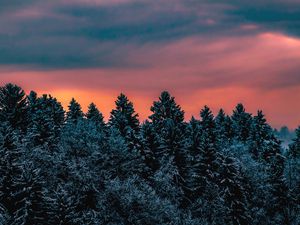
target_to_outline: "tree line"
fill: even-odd
[[[28,96],[18,85],[7,84],[0,89],[0,224],[7,225],[150,225],[162,224],[176,225],[296,225],[300,224],[300,127],[296,131],[296,137],[287,149],[283,149],[272,128],[267,122],[263,112],[259,111],[254,115],[247,112],[242,104],[238,104],[230,116],[221,109],[215,117],[209,107],[205,106],[200,112],[200,120],[193,117],[187,122],[184,117],[184,112],[169,93],[164,90],[151,107],[151,114],[145,122],[141,123],[131,101],[123,93],[118,96],[107,123],[94,103],[89,104],[88,112],[84,113],[76,100],[72,99],[66,112],[56,98],[46,94],[39,97],[33,90]]]

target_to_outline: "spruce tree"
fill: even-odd
[[[290,144],[289,149],[289,155],[294,158],[300,158],[300,127],[298,127],[295,131],[295,135],[296,137],[294,138],[292,143]]]
[[[140,151],[141,151],[141,145],[140,141],[141,141],[138,136],[138,133],[140,128],[139,124],[138,115],[135,111],[133,105],[133,103],[122,93],[121,93],[115,102],[116,106],[116,108],[111,111],[111,113],[108,125],[113,128],[118,130],[123,137],[125,138],[127,146],[128,146],[129,150]]]
[[[86,118],[89,120],[93,121],[99,128],[99,129],[104,130],[106,125],[104,121],[104,118],[102,114],[98,109],[94,103],[91,103],[88,107],[88,112],[86,114]]]
[[[206,105],[200,112],[201,119],[200,124],[201,128],[199,148],[200,151],[198,156],[199,160],[198,164],[199,172],[198,176],[199,178],[198,184],[199,184],[198,190],[200,191],[200,195],[206,193],[208,186],[214,186],[216,182],[218,174],[218,159],[216,141],[215,128],[215,124],[213,115],[210,109]]]
[[[19,142],[19,133],[15,130],[7,123],[2,124],[0,136],[1,136],[0,157],[0,172],[1,176],[0,181],[1,181],[0,186],[0,204],[6,209],[9,216],[12,216],[15,209],[15,203],[13,195],[15,191],[14,184],[14,179],[19,173],[18,163],[19,163],[21,155],[20,149],[18,148]]]
[[[55,190],[50,190],[54,193],[48,193],[48,195],[45,208],[47,209],[48,223],[50,225],[54,224],[59,225],[71,225],[78,224],[79,217],[78,212],[79,211],[75,208],[80,204],[78,203],[79,199],[76,199],[76,196],[71,194],[65,187],[63,184],[58,184]]]
[[[288,150],[286,154],[287,158],[286,163],[286,170],[285,174],[289,191],[289,195],[290,201],[288,205],[289,213],[290,220],[292,224],[295,223],[300,222],[300,127],[298,128],[297,128],[295,132],[296,136],[293,141],[290,145]]]
[[[157,157],[159,160],[161,166],[166,163],[170,162],[174,167],[176,171],[174,175],[174,179],[176,184],[182,189],[185,183],[184,178],[185,173],[187,160],[186,161],[185,134],[186,125],[184,122],[184,112],[179,105],[175,102],[175,98],[171,96],[168,92],[165,91],[160,94],[159,100],[154,102],[151,108],[152,113],[149,117],[154,127],[156,133],[160,136],[160,140],[161,146]]]
[[[64,121],[64,115],[65,113],[61,104],[54,98],[50,95],[44,95],[38,98],[36,96],[36,92],[31,92],[28,98],[28,111],[30,115],[28,116],[29,120],[29,125],[27,134],[27,138],[31,146],[46,145],[50,147],[54,147],[58,142],[58,138],[59,138]]]
[[[135,111],[133,105],[133,103],[129,101],[129,99],[122,92],[118,97],[116,101],[115,100],[116,107],[113,111],[112,109],[111,115],[109,121],[109,125],[119,130],[121,134],[125,137],[127,133],[131,130],[134,131],[138,131],[139,129],[139,124],[138,115]]]
[[[66,119],[67,123],[75,123],[79,120],[83,118],[84,114],[82,111],[80,104],[73,98],[72,99],[68,107],[69,111],[68,110]]]
[[[159,130],[163,127],[165,119],[166,120],[172,120],[175,125],[181,124],[184,120],[184,112],[179,105],[175,102],[175,98],[171,96],[170,95],[167,91],[165,91],[161,93],[161,94],[158,101],[155,101],[151,107],[152,115],[149,116],[149,118],[158,130]]]
[[[234,135],[234,131],[233,131],[231,118],[227,115],[225,113],[223,109],[220,109],[219,113],[218,114],[215,118],[216,130],[216,136],[218,144],[221,147],[229,146],[232,142],[233,137]]]
[[[233,114],[231,118],[233,122],[233,126],[235,134],[235,138],[239,141],[246,142],[249,136],[251,124],[252,124],[252,119],[251,114],[250,114],[246,112],[244,107],[243,104],[238,104],[233,112]]]
[[[266,204],[267,211],[267,215],[272,223],[270,224],[288,224],[289,219],[288,206],[289,202],[288,197],[288,192],[284,175],[284,171],[285,159],[283,155],[282,156],[281,143],[274,136],[273,139],[268,143],[268,147],[263,154],[263,159],[267,169],[267,175],[268,193],[269,193]]]
[[[13,196],[15,203],[15,210],[13,218],[11,224],[14,225],[24,225],[41,224],[45,224],[47,219],[46,214],[44,207],[44,203],[43,182],[39,174],[39,170],[33,167],[33,164],[24,162],[20,166],[20,174],[14,178],[14,187],[15,191]]]
[[[272,129],[267,123],[264,115],[262,111],[258,111],[256,116],[254,116],[252,125],[250,130],[249,137],[249,150],[252,155],[255,159],[258,159],[268,146],[269,141],[273,138],[273,133]]]
[[[201,178],[200,177],[201,166],[200,163],[200,154],[201,150],[200,146],[201,140],[201,132],[200,121],[196,120],[193,116],[187,127],[185,143],[187,151],[187,166],[184,177],[185,177],[185,190],[187,197],[191,200],[196,200],[200,195],[200,184],[199,182]]]
[[[109,151],[107,152],[106,159],[103,166],[103,172],[107,179],[113,179],[117,177],[121,179],[125,179],[134,174],[141,176],[143,175],[145,167],[145,162],[141,156],[141,152],[135,148],[129,149],[126,139],[120,134],[119,130],[111,128],[108,137],[108,145]]]
[[[240,173],[240,169],[236,162],[234,158],[227,156],[222,158],[220,167],[220,180],[221,194],[224,204],[225,217],[224,218],[225,224],[232,225],[243,225],[252,224],[252,220],[249,214],[246,189],[244,188],[243,179]]]
[[[151,108],[153,114],[149,117],[154,127],[156,133],[160,136],[162,145],[158,154],[158,156],[160,159],[172,157],[176,157],[175,154],[182,154],[178,151],[183,150],[184,146],[184,139],[185,125],[183,121],[184,119],[184,111],[182,111],[180,106],[175,102],[175,98],[170,96],[168,92],[164,91],[159,98],[159,101],[154,102]]]
[[[0,121],[1,123],[8,122],[9,126],[10,126],[14,129],[20,129],[23,131],[25,131],[27,125],[26,112],[27,109],[26,104],[26,99],[24,91],[18,86],[10,83],[2,87],[0,87]]]
[[[7,212],[7,211],[3,205],[0,205],[0,224],[4,225],[8,225],[9,216]]]
[[[151,169],[152,173],[153,173],[158,169],[160,165],[159,158],[159,154],[161,151],[162,146],[162,142],[159,136],[155,130],[154,125],[147,120],[142,125],[140,135],[141,133],[142,153],[145,158],[145,164]]]

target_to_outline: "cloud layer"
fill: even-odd
[[[8,2],[0,0],[0,83],[17,82],[28,90],[35,89],[41,92],[50,92],[63,99],[66,105],[73,94],[85,105],[91,100],[96,101],[107,115],[112,107],[115,96],[121,91],[128,93],[136,103],[137,108],[144,120],[152,101],[162,90],[169,89],[187,111],[187,115],[198,115],[200,108],[205,104],[211,105],[215,111],[222,106],[229,112],[237,102],[244,101],[252,112],[259,108],[264,109],[275,126],[286,124],[294,127],[300,123],[300,117],[295,113],[299,99],[300,81],[300,1],[294,0],[240,1],[176,0],[172,1],[164,0],[77,0],[73,1],[57,0],[43,2],[35,0],[25,1],[13,0]],[[97,94],[99,98],[90,99]]]

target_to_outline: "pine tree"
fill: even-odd
[[[289,215],[287,211],[289,207],[287,207],[289,202],[288,197],[288,193],[286,183],[284,176],[284,169],[285,159],[282,154],[281,149],[281,143],[274,137],[272,141],[270,141],[267,149],[263,155],[263,159],[266,164],[268,180],[267,181],[269,194],[266,205],[268,216],[271,218],[272,224],[288,224],[289,219]]]
[[[30,144],[32,146],[46,145],[50,147],[55,146],[58,142],[58,138],[59,138],[64,121],[64,115],[65,113],[61,104],[54,98],[50,95],[44,95],[38,99],[35,92],[31,92],[28,98],[29,105],[28,106],[28,111],[30,115],[28,117],[30,121],[27,134],[27,140]]]
[[[26,99],[24,91],[18,86],[10,83],[2,87],[0,87],[0,121],[1,123],[8,122],[9,126],[10,126],[14,129],[20,129],[23,131],[25,131],[27,125],[26,114]]]
[[[174,167],[176,171],[174,174],[174,179],[177,186],[183,188],[185,182],[184,179],[184,174],[185,174],[187,159],[186,161],[185,134],[186,125],[184,122],[184,112],[179,105],[175,102],[175,98],[170,96],[168,92],[165,91],[160,94],[159,100],[154,102],[151,108],[152,113],[149,117],[154,127],[155,131],[159,136],[161,140],[159,141],[161,144],[157,157],[160,162],[160,166],[168,162],[170,162]]]
[[[215,144],[216,138],[215,129],[216,125],[214,121],[214,117],[209,107],[205,106],[204,107],[200,113],[201,119],[200,126],[201,124],[202,134],[203,135],[202,137],[204,144]]]
[[[71,194],[62,184],[58,184],[57,188],[52,192],[54,193],[48,193],[48,195],[46,203],[47,215],[49,219],[47,221],[49,225],[53,224],[60,225],[70,225],[79,224],[75,222],[79,220],[78,209],[77,211],[76,207],[79,203],[77,202],[80,200],[76,199],[76,196]]]
[[[75,123],[79,120],[83,118],[84,114],[82,111],[80,104],[73,98],[72,99],[68,107],[69,109],[69,111],[67,113],[66,121],[70,123]]]
[[[232,118],[234,131],[235,133],[235,138],[239,141],[246,142],[249,136],[252,119],[251,114],[250,114],[246,112],[244,107],[242,104],[238,104],[233,112]]]
[[[258,159],[265,150],[267,147],[269,141],[273,138],[273,134],[272,129],[267,123],[264,115],[262,111],[258,111],[256,116],[254,116],[253,121],[249,135],[249,150],[252,155],[255,159]]]
[[[222,147],[229,146],[232,142],[233,137],[234,135],[234,131],[233,131],[231,118],[227,115],[225,113],[223,109],[220,109],[219,113],[218,114],[215,118],[216,130],[217,141],[219,146]]]
[[[151,110],[153,114],[149,116],[149,118],[155,126],[157,130],[159,130],[163,127],[165,119],[166,120],[172,120],[175,125],[181,124],[184,120],[184,112],[179,105],[175,102],[175,98],[170,96],[170,95],[167,91],[163,91],[165,92],[162,92],[159,98],[159,101],[155,101],[151,107]]]
[[[252,220],[249,214],[246,189],[244,188],[243,179],[240,173],[240,169],[236,163],[234,158],[226,156],[222,158],[220,172],[219,178],[220,176],[221,195],[223,199],[224,203],[225,215],[225,224],[231,225],[243,225],[252,224]]]
[[[88,107],[88,111],[86,115],[86,118],[89,120],[93,121],[99,128],[99,129],[104,130],[106,126],[105,121],[104,123],[104,118],[102,114],[98,109],[94,103],[91,103]]]
[[[18,147],[19,140],[18,136],[21,135],[15,130],[9,126],[7,122],[6,124],[2,124],[0,137],[1,135],[0,158],[0,172],[1,176],[0,181],[1,181],[0,186],[0,202],[7,211],[8,215],[12,216],[15,208],[15,204],[13,194],[15,190],[14,185],[14,179],[19,173],[19,169],[17,165],[21,156],[21,153]]]
[[[187,193],[192,202],[191,207],[192,212],[196,215],[204,213],[201,205],[206,204],[207,211],[211,211],[211,215],[205,214],[208,218],[209,223],[212,223],[215,209],[217,208],[218,202],[214,200],[215,196],[218,192],[217,186],[218,172],[218,158],[215,131],[215,124],[213,115],[210,109],[206,106],[200,111],[201,121],[198,121],[194,119],[191,120],[187,134],[191,138],[189,142],[189,156],[187,183],[188,190]],[[202,213],[198,212],[202,210]]]
[[[6,209],[1,204],[0,207],[0,224],[4,225],[8,225],[9,216]]]
[[[100,196],[101,212],[101,224],[126,224],[139,225],[143,224],[147,225],[156,224],[180,224],[180,213],[176,206],[169,201],[169,200],[158,195],[154,189],[137,176],[132,176],[125,180],[122,180],[117,178],[106,182],[106,187],[105,192],[102,192]]]
[[[121,179],[125,179],[134,174],[141,175],[144,171],[145,167],[144,160],[142,159],[140,151],[136,149],[129,149],[126,139],[120,134],[119,130],[111,128],[108,138],[108,145],[109,149],[106,160],[104,163],[103,174],[104,172],[107,179],[113,179],[117,177]]]
[[[296,224],[300,222],[300,127],[295,131],[296,135],[296,136],[293,141],[290,145],[288,150],[286,154],[287,155],[286,166],[285,176],[287,181],[286,183],[287,183],[289,190],[289,198],[290,200],[288,205],[289,213],[289,217],[292,224]]]
[[[15,191],[13,195],[13,198],[15,202],[15,210],[11,225],[24,225],[41,224],[45,224],[46,216],[43,203],[44,203],[43,186],[43,182],[39,174],[39,170],[33,167],[34,166],[30,163],[23,162],[20,166],[20,174],[14,178],[14,185]]]
[[[59,164],[59,181],[65,184],[64,188],[69,194],[74,196],[76,200],[76,205],[77,213],[83,212],[85,210],[94,210],[96,207],[96,198],[97,188],[104,179],[106,171],[104,171],[105,166],[103,164],[108,163],[108,149],[107,151],[105,136],[98,129],[98,128],[94,122],[87,120],[80,120],[76,123],[67,124],[64,128],[60,144],[60,153],[59,151],[60,158],[57,164]]]
[[[201,158],[202,168],[202,176],[209,181],[214,180],[216,176],[216,174],[215,174],[217,170],[216,166],[217,155],[216,142],[215,127],[214,118],[212,113],[210,109],[206,106],[200,111],[201,120],[200,124],[201,128],[201,138],[200,145],[201,153],[200,151]]]
[[[113,111],[112,109],[111,115],[109,121],[109,126],[113,128],[118,130],[123,137],[125,138],[127,146],[128,146],[129,150],[137,151],[141,151],[141,145],[140,141],[141,141],[138,136],[138,133],[140,128],[139,124],[138,115],[135,111],[133,105],[133,103],[129,101],[129,100],[122,92],[118,97],[116,101],[115,100],[116,107]]]
[[[144,155],[145,159],[145,163],[151,170],[153,174],[160,166],[159,158],[159,154],[161,151],[162,146],[162,142],[159,136],[156,132],[153,124],[146,120],[143,124],[141,128],[141,132],[142,154]]]
[[[198,149],[200,150],[197,157],[198,158],[197,167],[198,176],[197,185],[198,185],[196,194],[199,196],[209,195],[209,187],[213,188],[216,184],[218,173],[218,158],[216,146],[215,125],[214,118],[212,112],[206,105],[200,112],[201,119],[200,124],[200,140]]]
[[[183,121],[184,119],[184,111],[182,111],[180,106],[175,102],[175,98],[170,96],[168,92],[164,91],[159,98],[159,101],[154,102],[151,108],[153,114],[149,117],[154,127],[155,131],[161,138],[160,142],[162,146],[160,148],[160,152],[158,152],[158,156],[161,160],[164,158],[174,157],[174,159],[180,161],[179,158],[180,152],[184,147],[184,139],[185,125]]]
[[[139,129],[139,125],[138,114],[136,114],[134,109],[133,107],[133,103],[129,101],[127,97],[122,93],[118,96],[118,97],[116,101],[115,100],[116,107],[113,111],[112,109],[111,115],[109,121],[109,125],[119,130],[122,135],[122,136],[126,137],[127,133],[132,130],[133,131],[138,131]]]
[[[293,140],[293,142],[294,143],[290,144],[289,149],[289,155],[292,157],[296,158],[300,158],[300,127],[299,127],[295,130],[295,134],[296,136]]]
[[[201,167],[200,169],[200,154],[201,150],[200,146],[201,142],[201,130],[200,121],[196,120],[193,116],[188,125],[186,135],[186,143],[185,143],[187,151],[187,166],[186,171],[184,176],[185,178],[185,190],[186,194],[189,199],[194,199],[194,200],[199,197],[199,191],[200,183],[199,185]]]

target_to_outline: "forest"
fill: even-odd
[[[73,98],[66,112],[57,99],[47,94],[39,96],[33,91],[27,94],[20,86],[9,83],[0,88],[0,225],[205,225],[300,225],[300,127],[296,131],[295,137],[288,147],[284,147],[260,110],[255,114],[248,113],[240,102],[229,116],[222,109],[214,116],[209,106],[204,106],[195,117],[185,119],[183,110],[172,95],[165,91],[154,101],[148,119],[141,123],[132,103],[122,92],[117,98],[109,118],[105,121],[101,112],[93,102],[84,113],[79,103]]]

